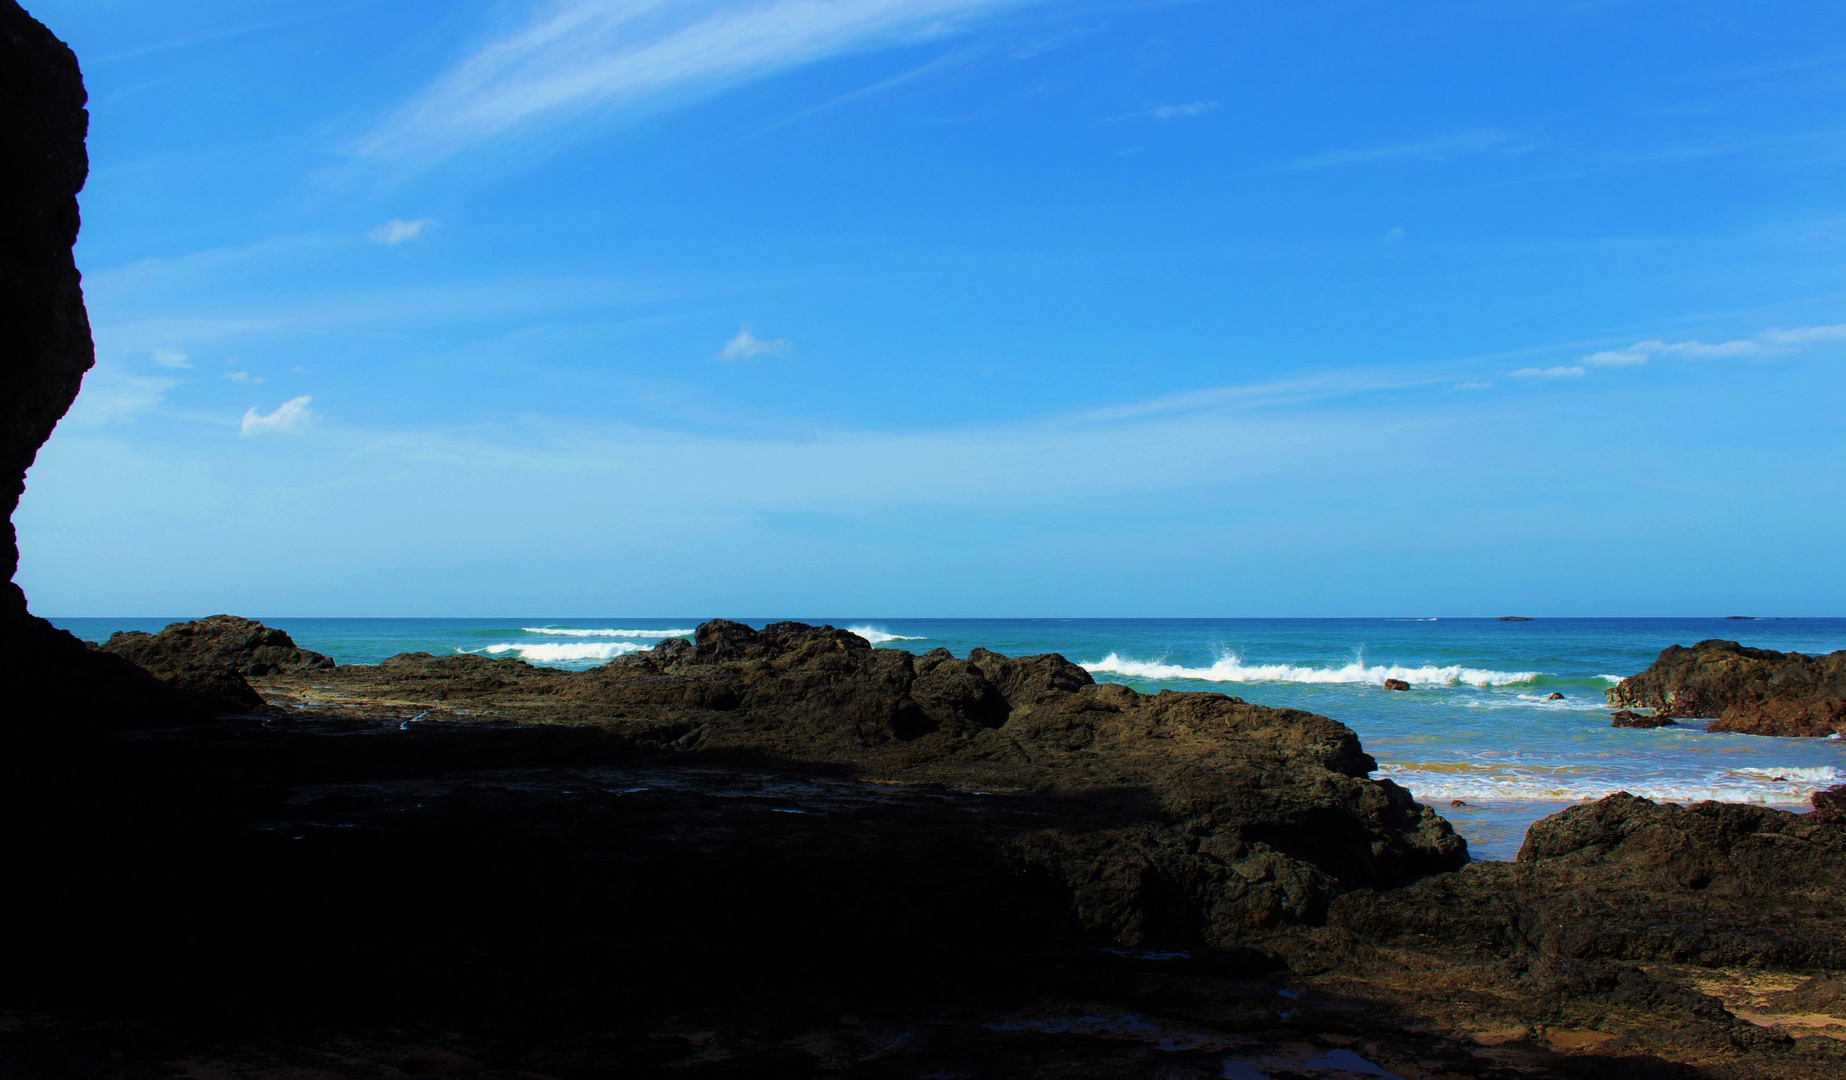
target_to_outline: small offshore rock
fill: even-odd
[[[1675,725],[1675,721],[1669,717],[1665,717],[1658,714],[1650,715],[1641,714],[1628,709],[1620,709],[1611,714],[1611,726],[1618,728],[1640,728],[1644,729]]]
[[[1496,621],[1503,622],[1523,622],[1534,621],[1531,617],[1509,615],[1497,617]]]
[[[1556,692],[1554,691],[1547,696],[1545,700],[1551,701],[1562,700],[1566,697],[1560,692]]]
[[[1382,685],[1385,690],[1394,691],[1407,691],[1411,689],[1410,684],[1404,680],[1393,678],[1386,678]]]

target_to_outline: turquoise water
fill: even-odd
[[[976,645],[1013,655],[1056,651],[1090,669],[1099,681],[1119,681],[1140,689],[1218,690],[1262,704],[1296,707],[1329,715],[1352,727],[1388,776],[1439,808],[1468,838],[1477,858],[1511,858],[1530,822],[1570,803],[1622,791],[1675,803],[1714,799],[1797,807],[1816,789],[1846,782],[1846,741],[1705,734],[1696,724],[1652,730],[1612,729],[1602,694],[1617,678],[1640,671],[1666,646],[1721,636],[1759,647],[1815,653],[1846,648],[1846,619],[1550,619],[1522,622],[1469,619],[1259,620],[945,620],[806,618],[856,629],[878,645],[921,651],[943,646],[960,656]],[[303,645],[347,663],[374,663],[400,651],[480,652],[570,668],[585,668],[678,634],[690,634],[700,618],[674,619],[269,619]],[[122,629],[157,630],[171,620],[56,619],[52,622],[92,641]],[[1412,683],[1409,693],[1381,689],[1387,676]]]

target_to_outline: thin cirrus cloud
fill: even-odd
[[[719,359],[730,361],[750,359],[760,355],[780,356],[789,353],[793,343],[785,339],[766,340],[756,336],[751,323],[745,323],[737,334],[727,341],[718,355]]]
[[[1511,135],[1495,129],[1478,129],[1447,136],[1394,144],[1336,150],[1300,158],[1284,163],[1279,167],[1285,172],[1308,171],[1363,165],[1409,161],[1445,161],[1487,153],[1512,153],[1525,148],[1514,145]]]
[[[417,239],[427,230],[436,224],[432,219],[423,218],[411,220],[393,219],[368,232],[368,238],[375,242],[388,246],[395,246],[407,241]]]
[[[403,161],[430,160],[537,125],[561,122],[595,111],[631,106],[671,94],[706,89],[848,53],[945,36],[965,29],[962,21],[987,11],[1021,6],[1038,0],[763,0],[723,3],[713,0],[560,0],[535,6],[533,16],[512,33],[490,42],[439,77],[366,137],[356,147],[363,157]]]
[[[253,407],[247,410],[242,419],[240,431],[242,436],[296,435],[306,431],[317,418],[309,407],[312,399],[308,396],[301,396],[286,401],[269,414],[263,414]]]
[[[157,365],[169,368],[182,369],[191,367],[187,353],[175,348],[155,348],[152,353],[152,358]]]
[[[1699,360],[1748,358],[1766,358],[1795,353],[1814,346],[1846,340],[1846,324],[1768,329],[1750,338],[1711,343],[1696,340],[1673,342],[1657,339],[1644,340],[1621,348],[1601,351],[1584,356],[1578,364],[1549,367],[1529,367],[1510,372],[1513,378],[1583,377],[1594,369],[1637,367],[1657,358],[1679,358]]]

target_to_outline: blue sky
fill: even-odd
[[[40,0],[29,8],[77,50],[91,94],[91,169],[78,252],[99,352],[80,401],[40,456],[19,514],[23,583],[36,611],[61,615],[995,615],[1846,614],[1846,10],[1836,3],[835,0]]]

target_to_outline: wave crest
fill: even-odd
[[[1813,792],[1846,781],[1846,774],[1834,767],[1746,768],[1720,770],[1700,777],[1619,778],[1532,770],[1457,769],[1438,765],[1401,767],[1386,765],[1375,774],[1406,787],[1421,801],[1460,800],[1521,800],[1566,802],[1598,799],[1620,791],[1661,802],[1689,803],[1707,800],[1740,803],[1795,805],[1806,803]]]
[[[697,632],[691,628],[657,629],[626,629],[543,627],[522,627],[522,631],[526,633],[579,638],[607,637],[626,638],[658,638],[690,636]]]
[[[521,659],[541,665],[603,661],[642,650],[645,646],[631,642],[619,642],[573,643],[506,643],[490,645],[478,651],[497,656],[512,654]],[[472,650],[458,650],[466,653]]]
[[[900,635],[886,632],[870,626],[854,626],[845,628],[848,632],[856,634],[864,638],[874,646],[894,641],[907,641],[928,640],[924,637]]]
[[[1092,673],[1104,673],[1157,681],[1188,680],[1228,683],[1279,682],[1314,684],[1381,684],[1387,679],[1398,679],[1414,685],[1441,686],[1464,684],[1477,687],[1516,685],[1537,680],[1539,672],[1508,672],[1453,666],[1424,666],[1412,668],[1389,665],[1366,666],[1361,660],[1334,669],[1286,665],[1246,665],[1235,655],[1223,657],[1209,667],[1189,667],[1161,662],[1126,659],[1113,652],[1101,660],[1080,665]]]

